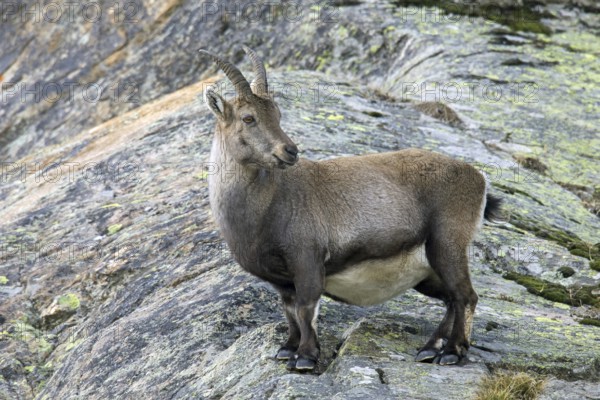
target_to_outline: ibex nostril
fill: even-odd
[[[286,145],[285,148],[286,153],[291,156],[295,158],[296,158],[298,153],[298,149],[297,146],[293,145]]]

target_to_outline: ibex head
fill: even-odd
[[[298,148],[280,127],[281,112],[269,93],[265,68],[262,61],[253,50],[245,46],[243,48],[252,61],[255,78],[250,85],[240,71],[232,64],[221,59],[208,51],[200,50],[202,54],[209,56],[223,71],[234,86],[237,96],[232,100],[228,102],[216,92],[214,87],[206,88],[205,99],[208,106],[217,119],[217,128],[222,136],[228,155],[233,156],[241,165],[254,166],[261,168],[285,168],[296,163],[298,159]]]

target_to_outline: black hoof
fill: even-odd
[[[460,358],[458,355],[454,354],[443,354],[439,359],[439,361],[438,361],[440,365],[454,365],[459,363],[460,362]]]
[[[301,371],[309,371],[314,369],[316,365],[316,362],[312,360],[300,357],[299,357],[296,362],[295,369]]]
[[[289,370],[306,371],[310,371],[314,369],[316,365],[316,361],[306,358],[295,355],[289,359],[285,367]]]
[[[293,357],[293,356],[295,352],[292,350],[284,348],[282,348],[278,350],[276,357],[279,360],[287,360]]]
[[[424,349],[419,352],[415,358],[415,362],[420,362],[431,363],[436,357],[438,353],[434,350],[430,349]]]

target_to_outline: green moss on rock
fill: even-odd
[[[567,304],[573,306],[580,306],[584,304],[600,307],[600,299],[593,295],[592,291],[598,289],[598,286],[586,286],[567,288],[561,285],[534,277],[521,274],[514,272],[509,272],[504,275],[506,279],[512,280],[525,287],[531,293],[552,301]]]
[[[108,227],[107,231],[109,235],[112,235],[118,232],[122,229],[122,224],[113,224]]]
[[[589,318],[585,318],[580,321],[579,322],[584,325],[589,325],[596,326],[600,327],[600,321],[599,319]]]
[[[592,245],[579,238],[576,234],[565,232],[546,226],[538,226],[535,222],[522,218],[515,218],[514,215],[510,222],[519,228],[529,231],[540,238],[553,241],[566,248],[571,254],[588,259],[590,262],[590,268],[600,271],[600,242]]]
[[[61,307],[65,307],[74,310],[78,309],[80,305],[80,302],[76,295],[70,293],[59,297],[57,302]]]
[[[562,276],[566,278],[571,276],[575,274],[575,270],[572,268],[567,266],[563,266],[558,269],[558,271]]]
[[[516,5],[510,6],[506,5],[502,7],[502,12],[498,12],[498,5],[461,4],[448,1],[430,0],[394,0],[393,5],[402,6],[436,7],[448,14],[461,15],[472,17],[480,17],[507,26],[516,31],[523,31],[548,35],[552,32],[549,28],[540,21],[542,17],[548,17],[548,15],[543,15],[526,6]]]

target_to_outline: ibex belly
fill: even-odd
[[[389,258],[364,261],[341,272],[327,277],[325,292],[350,304],[365,306],[379,304],[396,296],[415,286],[433,273],[425,255],[424,245],[410,251]]]

